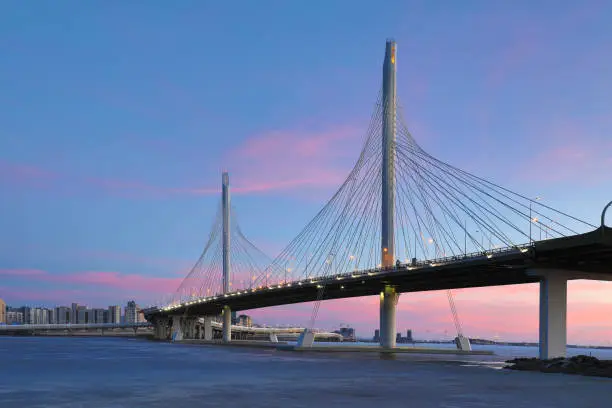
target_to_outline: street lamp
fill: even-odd
[[[532,243],[532,225],[533,221],[532,212],[532,206],[533,200],[530,200],[530,204],[529,208],[530,212],[529,219],[529,236],[530,246]],[[535,196],[535,201],[537,201],[541,200],[541,197],[537,196],[536,198]],[[537,218],[536,221],[537,223]]]

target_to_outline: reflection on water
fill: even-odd
[[[262,349],[170,344],[137,339],[90,338],[0,337],[0,408],[42,407],[201,407],[329,407],[334,406],[369,407],[381,402],[387,407],[415,406],[420,407],[457,406],[462,407],[505,406],[571,407],[580,406],[607,406],[612,381],[585,377],[526,373],[491,369],[501,367],[500,362],[513,355],[536,355],[537,348],[476,347],[495,350],[498,356],[454,356],[411,354],[355,353],[299,353]],[[604,358],[612,358],[610,350],[570,350],[571,354],[588,353]]]

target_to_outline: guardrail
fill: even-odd
[[[281,284],[261,286],[254,288],[239,290],[234,292],[205,297],[191,299],[180,303],[159,308],[149,308],[145,310],[145,314],[154,313],[161,310],[166,311],[175,309],[200,303],[204,303],[221,298],[233,297],[256,292],[263,290],[269,290],[280,289],[284,287],[311,285],[316,284],[318,288],[323,286],[330,282],[349,278],[354,279],[377,274],[401,270],[409,270],[427,268],[456,263],[468,262],[483,259],[490,259],[497,255],[514,253],[519,254],[526,254],[536,244],[532,243],[492,249],[488,251],[480,251],[462,255],[451,256],[418,261],[413,263],[399,263],[401,264],[385,267],[379,267],[325,276],[313,277],[308,277],[298,281],[294,281]]]
[[[73,330],[96,329],[118,329],[122,328],[126,329],[131,328],[137,328],[152,327],[151,323],[147,322],[141,323],[132,323],[126,324],[114,323],[80,324],[22,324],[0,325],[0,331],[12,331],[19,330],[17,331],[38,330]]]

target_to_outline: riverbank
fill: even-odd
[[[547,360],[541,360],[537,358],[519,358],[506,361],[509,364],[504,367],[506,369],[521,371],[537,371],[545,373],[554,373],[575,374],[587,376],[592,376],[612,378],[612,360],[603,360],[590,356],[580,355],[568,358],[559,358]]]

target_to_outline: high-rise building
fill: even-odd
[[[128,301],[127,305],[125,308],[125,323],[128,324],[132,324],[137,322],[138,321],[137,310],[137,306],[134,300]]]
[[[378,329],[376,329],[374,333],[374,336],[373,341],[375,342],[379,342],[380,340],[380,330]]]
[[[92,309],[88,309],[84,306],[78,306],[77,309],[78,316],[77,319],[77,323],[80,324],[90,324],[95,322],[94,317],[93,311]]]
[[[137,322],[140,323],[144,323],[146,322],[146,318],[145,317],[144,312],[141,308],[137,306]]]
[[[44,312],[43,312],[46,316],[46,318],[45,319],[47,324],[55,324],[56,322],[54,309],[43,308]]]
[[[6,312],[6,324],[22,324],[24,323],[24,319],[23,312],[13,311],[10,311]]]
[[[240,325],[248,327],[252,327],[252,319],[250,316],[243,314],[242,314],[238,316],[237,320],[237,324]]]
[[[411,329],[407,329],[407,333],[406,340],[408,343],[412,343],[413,342],[412,331]]]
[[[0,324],[7,323],[6,318],[6,304],[0,297]]]
[[[104,323],[105,321],[105,314],[106,310],[104,309],[91,309],[91,316],[92,314],[91,320],[93,320],[89,323]]]
[[[73,322],[72,313],[72,308],[71,308],[64,306],[60,306],[55,308],[55,322],[58,324],[68,324]]]
[[[72,303],[71,307],[72,311],[71,318],[71,323],[75,324],[78,323],[78,319],[79,307],[78,303]]]
[[[342,335],[343,337],[343,341],[356,341],[355,331],[354,328],[348,327],[342,327],[338,330],[334,331],[334,332]]]
[[[114,306],[109,306],[108,310],[107,319],[106,323],[113,323],[117,324],[121,323],[121,307],[117,305],[112,305]]]

